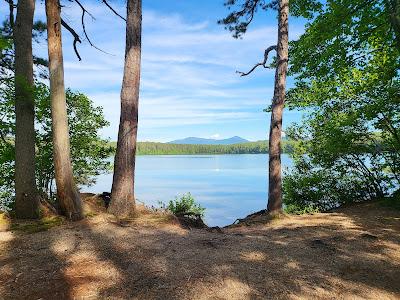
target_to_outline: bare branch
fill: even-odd
[[[84,18],[86,13],[90,16],[91,16],[94,21],[95,19],[92,14],[90,14],[80,2],[79,0],[74,0],[80,7],[82,11],[81,20],[81,22],[84,34],[86,39],[93,48],[97,49],[97,50],[106,54],[113,55],[99,48],[93,44],[88,35],[86,31],[85,22]]]
[[[75,30],[70,27],[63,19],[61,19],[61,23],[63,27],[67,29],[72,35],[74,37],[73,46],[75,53],[79,60],[80,61],[81,61],[81,57],[77,49],[76,45],[79,41],[80,44],[81,42],[79,35],[75,32]]]
[[[126,22],[126,18],[125,18],[118,13],[106,0],[102,0],[103,3],[116,15]]]
[[[88,11],[86,9],[80,2],[79,0],[74,0],[80,7],[82,10],[84,15],[86,13],[94,20],[95,20],[94,16]]]
[[[240,74],[241,77],[246,76],[252,73],[257,67],[261,66],[265,68],[268,68],[267,63],[269,52],[270,52],[277,49],[277,47],[278,46],[274,45],[267,48],[264,53],[264,60],[261,62],[256,64],[250,71],[246,72],[244,72],[236,71],[236,73]]]

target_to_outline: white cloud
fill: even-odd
[[[241,78],[234,72],[238,70],[247,70],[260,60],[266,47],[276,42],[276,26],[272,23],[263,26],[253,27],[248,31],[243,40],[236,40],[226,31],[207,16],[204,21],[194,22],[177,13],[167,15],[156,11],[145,10],[143,14],[143,37],[139,132],[146,139],[146,133],[154,129],[160,131],[169,126],[179,127],[183,136],[191,134],[184,131],[193,125],[216,125],[216,130],[203,135],[210,135],[217,130],[223,134],[218,127],[241,121],[260,120],[260,132],[266,132],[267,119],[262,111],[270,102],[272,97],[274,71],[262,69],[256,71],[251,77]],[[83,43],[78,45],[82,58],[82,62],[78,61],[73,52],[71,35],[63,30],[66,86],[79,90],[88,94],[95,104],[103,106],[106,117],[111,123],[110,128],[105,129],[103,134],[116,139],[119,119],[119,94],[122,82],[125,39],[124,23],[110,12],[103,4],[87,2],[86,8],[96,19],[86,16],[86,27],[92,41],[100,48],[112,54],[105,54],[94,49],[82,37]],[[78,33],[83,37],[81,26],[81,9],[73,3],[65,2],[68,6],[63,9],[63,18],[76,28]],[[47,58],[46,44],[35,46],[35,53]],[[43,3],[37,2],[36,18],[45,18]],[[113,6],[124,16],[125,12],[124,2],[114,2]],[[294,26],[290,29],[292,37],[298,36],[303,28]]]

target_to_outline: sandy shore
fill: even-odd
[[[373,204],[364,204],[329,213],[299,216],[292,216],[262,224],[225,229],[221,233],[197,229],[187,230],[172,222],[145,216],[136,222],[121,226],[109,215],[102,213],[81,222],[64,224],[43,232],[28,234],[18,231],[0,232],[0,299],[400,299],[400,211],[392,211]]]

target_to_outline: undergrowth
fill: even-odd
[[[287,204],[289,205],[285,205],[284,210],[285,213],[290,214],[294,214],[298,215],[307,214],[319,213],[320,211],[318,208],[311,205],[305,206],[301,206],[293,204]]]
[[[203,208],[200,204],[196,203],[196,202],[191,193],[187,193],[185,194],[184,194],[180,197],[176,196],[174,200],[170,200],[167,206],[166,205],[166,209],[170,211],[175,215],[189,214],[204,216],[205,208]]]

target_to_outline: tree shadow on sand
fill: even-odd
[[[9,245],[9,253],[1,258],[0,275],[4,275],[8,269],[11,275],[6,275],[8,281],[1,281],[1,285],[8,284],[0,291],[0,298],[11,299],[27,298],[60,299],[101,299],[105,298],[124,299],[284,299],[299,297],[308,298],[336,298],[340,297],[383,298],[400,298],[400,243],[399,212],[389,212],[375,209],[372,215],[364,215],[352,210],[309,216],[294,217],[271,224],[227,229],[221,233],[202,230],[184,230],[175,225],[140,226],[132,224],[124,228],[115,223],[96,218],[76,224],[70,224],[41,233],[16,237]],[[22,272],[16,283],[9,282]]]

